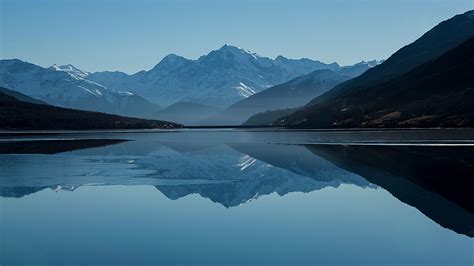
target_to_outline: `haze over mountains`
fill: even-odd
[[[371,66],[378,64],[374,62],[371,64],[362,63],[351,67],[347,67],[337,71],[327,69],[319,70],[310,73],[296,78],[289,81],[272,87],[239,101],[227,108],[222,112],[202,122],[207,125],[240,125],[254,114],[269,110],[299,107],[309,102],[308,100],[320,95],[337,85],[364,72]]]
[[[205,120],[217,114],[222,111],[222,109],[212,106],[197,103],[187,102],[179,102],[169,106],[166,108],[155,113],[153,116],[162,120],[172,121],[189,126],[199,125],[201,121]]]

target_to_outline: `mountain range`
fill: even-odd
[[[279,56],[274,60],[235,46],[225,45],[220,48],[200,57],[196,60],[192,60],[173,54],[166,56],[155,67],[148,71],[143,71],[130,75],[120,72],[99,72],[89,75],[88,79],[101,84],[112,89],[130,91],[142,96],[155,103],[166,106],[179,102],[192,102],[219,107],[226,107],[240,100],[278,84],[319,69],[331,69],[336,70],[341,67],[336,63],[328,64],[308,59],[294,60]]]
[[[196,60],[190,60],[174,54],[168,55],[149,71],[141,71],[132,75],[111,71],[91,73],[70,65],[56,65],[46,68],[16,59],[8,59],[0,60],[0,86],[16,91],[55,106],[146,118],[160,118],[155,116],[162,107],[182,102],[186,102],[222,108],[276,85],[317,70],[327,69],[350,75],[354,72],[364,71],[378,61],[363,62],[343,68],[336,63],[327,64],[309,59],[290,59],[280,56],[273,60],[234,46],[225,45],[219,49],[202,56]]]

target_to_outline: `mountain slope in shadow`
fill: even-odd
[[[22,101],[18,99],[20,93],[14,97],[0,91],[0,129],[43,130],[57,130],[61,129],[74,130],[99,129],[115,129],[160,128],[169,128],[180,127],[180,125],[171,122],[125,117],[96,112],[84,111],[64,108]]]
[[[474,68],[474,11],[469,11],[441,23],[414,42],[398,51],[382,64],[373,68],[356,78],[337,86],[329,92],[314,99],[303,108],[291,115],[277,120],[275,124],[297,127],[322,128],[345,127],[470,127],[474,126],[474,109],[472,103],[474,99],[474,77],[470,70]]]

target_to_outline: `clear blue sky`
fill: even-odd
[[[235,45],[272,58],[280,54],[292,58],[306,57],[323,61],[350,64],[363,60],[386,58],[399,48],[411,42],[441,21],[474,8],[474,0],[356,0],[298,1],[242,0],[238,1],[224,0],[207,1],[189,0],[160,1],[64,0],[0,0],[0,58],[17,58],[44,66],[70,63],[87,71],[118,70],[130,73],[151,68],[170,52],[194,59],[225,44]]]

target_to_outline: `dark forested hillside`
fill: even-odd
[[[323,101],[298,111],[288,117],[280,119],[278,123],[292,126],[324,128],[331,127],[464,127],[474,127],[474,76],[472,72],[474,68],[474,36],[459,46],[447,52],[437,59],[424,64],[412,70],[405,74],[376,85],[366,87],[362,90],[348,91],[337,98]]]
[[[37,104],[41,104],[46,105],[48,104],[42,101],[28,96],[16,91],[0,87],[0,93],[2,93],[12,97],[20,101],[32,103]]]
[[[263,112],[258,113],[253,115],[242,124],[244,126],[271,126],[275,120],[276,120],[282,117],[288,116],[292,114],[298,110],[300,108],[290,108],[286,109],[281,109],[271,110]]]
[[[170,122],[124,117],[95,112],[82,111],[51,106],[47,105],[21,101],[16,98],[0,91],[0,129],[28,129],[47,130],[60,129],[71,130],[94,129],[130,129],[153,128],[168,128],[179,127],[180,125]]]
[[[457,15],[447,20],[440,23],[420,37],[416,41],[401,48],[381,64],[368,70],[363,74],[337,86],[323,95],[314,99],[307,105],[311,105],[332,99],[338,98],[343,94],[365,89],[368,86],[373,86],[384,82],[398,76],[402,75],[415,68],[423,64],[433,60],[462,43],[474,35],[474,9],[463,14]]]

